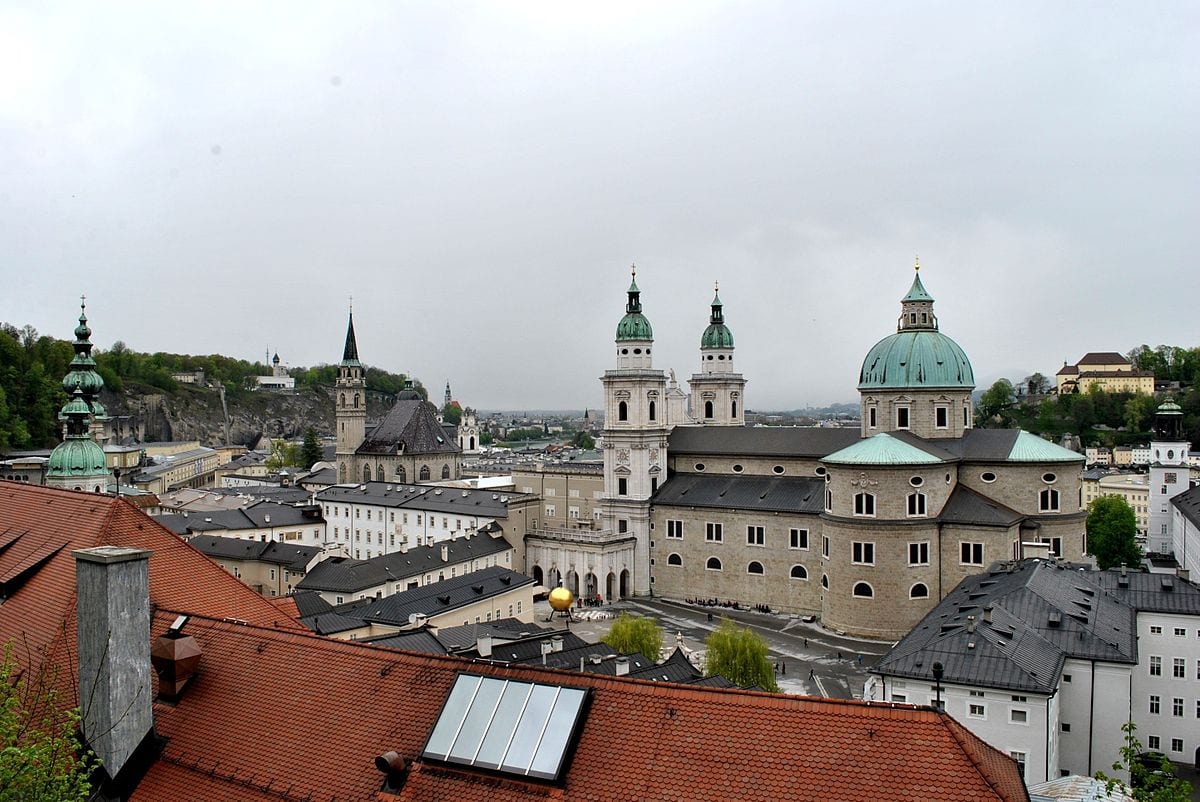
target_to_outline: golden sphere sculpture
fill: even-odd
[[[549,597],[549,601],[550,605],[554,611],[561,612],[570,610],[574,600],[574,596],[570,590],[564,587],[557,587],[550,592]]]

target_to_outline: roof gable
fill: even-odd
[[[381,422],[370,433],[355,453],[362,455],[402,453],[406,454],[453,453],[459,452],[457,445],[450,441],[425,401],[418,399],[402,399],[397,401]]]

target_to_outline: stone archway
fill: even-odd
[[[540,566],[534,565],[532,570],[532,574],[536,585],[543,585],[543,572]]]
[[[630,592],[630,573],[628,569],[621,570],[620,576],[619,593],[621,598],[625,598],[629,596]]]
[[[562,582],[561,572],[557,568],[552,566],[547,575],[548,581],[545,586],[551,589],[561,586]]]
[[[598,580],[594,573],[589,571],[585,576],[584,587],[584,593],[586,598],[593,598],[599,593],[599,585]]]
[[[617,585],[617,579],[615,574],[610,571],[607,576],[605,585],[606,585],[605,599],[611,602],[616,597]]]
[[[566,586],[577,598],[579,595],[579,579],[578,574],[575,570],[571,570],[566,575]]]

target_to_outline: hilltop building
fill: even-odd
[[[1059,394],[1085,393],[1094,387],[1109,393],[1120,392],[1154,394],[1154,376],[1152,372],[1135,370],[1131,362],[1119,353],[1111,352],[1089,352],[1074,365],[1065,364],[1056,374],[1056,389]]]
[[[288,375],[287,368],[282,363],[278,353],[275,353],[272,359],[272,373],[268,376],[255,376],[259,389],[265,389],[287,391],[294,390],[295,384],[295,379]]]
[[[340,483],[382,481],[399,483],[457,479],[461,476],[461,450],[442,428],[431,405],[424,401],[409,381],[386,416],[368,433],[366,425],[366,391],[365,369],[360,361],[351,312],[342,359],[339,365],[335,400],[338,477]]]
[[[744,377],[733,369],[733,341],[719,297],[714,299],[700,343],[701,371],[689,381],[690,397],[651,362],[654,338],[635,279],[629,288],[625,314],[617,326],[615,364],[601,379],[605,391],[604,468],[598,520],[569,519],[566,527],[541,527],[526,535],[526,570],[549,587],[563,583],[575,593],[613,595],[650,594],[676,598],[718,598],[820,617],[825,626],[863,636],[895,639],[909,630],[960,580],[994,561],[1048,553],[1080,561],[1086,549],[1080,491],[1083,456],[1019,430],[973,430],[974,369],[961,347],[942,332],[918,270],[903,299],[895,332],[871,347],[860,369],[861,429],[745,427]]]

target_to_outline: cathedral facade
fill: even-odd
[[[433,409],[409,383],[398,395],[394,405],[379,423],[368,431],[367,424],[365,368],[359,359],[352,312],[335,388],[336,454],[338,483],[351,483],[376,481],[411,483],[455,479],[461,478],[461,450],[440,424]]]
[[[602,376],[605,395],[603,529],[622,549],[631,580],[628,593],[683,599],[719,599],[819,617],[827,628],[869,637],[898,638],[911,629],[959,580],[997,561],[1039,555],[1084,559],[1086,513],[1080,506],[1080,480],[1084,457],[1020,430],[974,430],[974,371],[963,349],[942,332],[918,271],[902,303],[895,331],[870,348],[860,370],[861,429],[745,427],[745,380],[733,367],[734,345],[719,296],[714,298],[709,325],[700,338],[700,367],[685,395],[671,376],[652,367],[653,333],[634,278],[617,332],[615,366]],[[579,574],[559,537],[556,566],[529,565],[528,569],[548,579]]]

